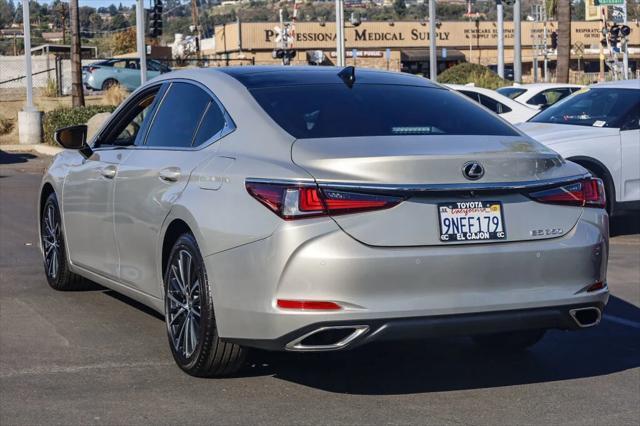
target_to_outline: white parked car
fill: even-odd
[[[553,83],[535,83],[533,84],[517,84],[497,89],[497,92],[531,108],[540,109],[544,109],[569,96],[573,93],[584,87],[582,86],[573,84]]]
[[[541,112],[530,121],[519,126],[528,135],[549,146],[566,158],[582,165],[604,181],[607,195],[607,207],[609,212],[640,208],[640,80],[628,80],[593,85],[556,104]]]
[[[491,110],[512,124],[525,122],[539,112],[537,109],[527,107],[515,101],[492,90],[483,88],[476,87],[472,85],[460,85],[448,84],[446,86],[461,93]]]

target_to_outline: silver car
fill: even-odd
[[[56,157],[44,177],[38,202],[42,250],[48,283],[61,291],[80,287],[86,278],[136,299],[165,315],[169,343],[176,363],[195,377],[234,374],[243,364],[248,348],[295,351],[329,351],[356,347],[370,342],[454,335],[471,335],[480,343],[507,350],[523,349],[537,343],[548,329],[580,329],[598,324],[607,298],[608,221],[602,184],[579,165],[567,161],[464,96],[417,76],[352,68],[244,67],[240,68],[187,70],[158,77],[137,90],[120,106],[92,140],[87,141],[85,125],[58,130],[56,140],[68,149]]]

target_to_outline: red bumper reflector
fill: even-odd
[[[284,309],[309,310],[340,310],[341,306],[333,302],[325,301],[313,301],[293,300],[289,300],[277,299],[277,307]]]
[[[586,291],[588,292],[592,292],[604,289],[605,288],[605,284],[602,282],[597,282],[588,287]]]

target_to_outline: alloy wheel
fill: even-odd
[[[48,277],[54,280],[58,277],[60,266],[61,255],[60,250],[60,227],[54,204],[48,204],[43,215],[42,240],[43,251],[45,262],[45,267]]]
[[[167,286],[167,324],[172,344],[177,352],[186,359],[190,358],[197,348],[200,333],[201,301],[200,295],[201,275],[192,254],[181,248],[171,260]]]

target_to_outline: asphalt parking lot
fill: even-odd
[[[637,425],[640,414],[640,218],[630,216],[614,220],[608,278],[612,296],[601,326],[581,332],[550,331],[542,342],[524,355],[514,356],[477,349],[466,339],[433,340],[396,345],[367,346],[351,352],[317,355],[255,352],[240,376],[223,379],[196,379],[181,373],[171,358],[162,318],[138,304],[101,287],[81,292],[55,292],[47,286],[37,245],[36,192],[47,157],[0,152],[0,424],[201,424],[205,423],[234,424],[513,424]]]

